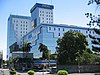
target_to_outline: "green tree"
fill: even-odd
[[[75,32],[71,30],[67,32],[66,32],[63,37],[58,39],[57,42],[57,47],[56,47],[58,55],[58,60],[57,58],[58,64],[71,64],[75,63],[76,55],[77,57],[79,53],[80,55],[87,49],[88,43],[86,39],[86,36],[79,32]]]
[[[86,49],[88,50],[85,50],[83,54],[79,56],[76,57],[76,58],[78,62],[78,63],[83,64],[94,64],[93,60],[94,61],[95,60],[95,56],[90,49]]]
[[[26,52],[30,52],[30,51],[32,47],[31,48],[31,43],[26,43],[28,42],[24,43],[22,48],[21,49],[22,51],[28,53]]]
[[[38,51],[39,49],[41,53],[42,51],[42,58],[44,59],[48,59],[50,51],[49,53],[49,51],[46,45],[45,45],[41,43],[40,44],[40,45],[38,49]]]
[[[95,53],[99,53],[100,51],[100,36],[99,38],[100,34],[100,15],[99,13],[97,17],[96,14],[94,15],[91,13],[87,13],[85,14],[88,19],[89,19],[89,23],[87,25],[91,28],[92,26],[94,33],[95,31],[96,35],[93,35],[89,34],[89,37],[93,40],[91,41],[92,43],[92,49]],[[89,5],[95,3],[97,4],[97,7],[95,11],[96,13],[98,6],[99,8],[100,0],[90,0],[88,4]],[[89,29],[90,31],[92,30],[90,29]]]

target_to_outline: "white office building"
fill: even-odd
[[[14,15],[10,15],[8,19],[8,24],[7,37],[7,56],[9,59],[10,51],[9,47],[16,42],[18,43],[16,44],[20,44],[20,42],[21,38],[25,35],[30,31],[32,30],[31,21],[31,17],[24,16]],[[20,48],[20,45],[19,46]]]
[[[53,24],[53,12],[54,6],[53,5],[49,5],[45,4],[36,3],[31,9],[30,11],[32,20],[32,26],[36,27],[37,26],[41,24],[41,23],[52,24]]]
[[[57,44],[57,42],[56,42],[58,38],[61,38],[64,34],[66,32],[71,29],[72,30],[76,32],[80,32],[87,36],[87,40],[89,41],[89,48],[91,48],[91,40],[88,36],[88,34],[96,35],[94,31],[92,29],[88,30],[88,28],[83,27],[79,27],[70,25],[54,24],[53,23],[53,12],[54,6],[52,5],[50,5],[37,3],[31,8],[30,13],[31,13],[31,17],[22,16],[10,15],[9,19],[8,20],[8,27],[7,42],[8,56],[9,54],[9,46],[13,44],[15,42],[16,42],[20,45],[24,44],[23,43],[23,41],[28,43],[32,43],[31,44],[32,47],[30,52],[33,53],[34,53],[34,57],[38,58],[39,56],[40,58],[41,54],[38,49],[40,43],[42,43],[46,45],[47,45],[48,49],[51,50],[51,53],[55,53]]]

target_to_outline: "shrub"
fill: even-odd
[[[16,70],[15,69],[11,69],[10,71],[10,75],[16,75]]]
[[[57,75],[68,75],[68,72],[64,70],[59,70],[57,73]]]
[[[34,71],[33,70],[29,70],[28,73],[28,75],[34,75]]]

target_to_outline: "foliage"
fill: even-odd
[[[57,75],[68,75],[68,72],[64,70],[59,70],[57,73]]]
[[[22,51],[25,52],[30,52],[30,50],[32,47],[31,48],[31,43],[27,43],[27,42],[23,44]]]
[[[92,50],[86,49],[88,50],[84,51],[85,52],[81,55],[76,57],[76,58],[78,62],[78,63],[83,64],[93,64],[93,62],[95,58],[94,54],[90,51]]]
[[[15,69],[11,69],[10,71],[10,75],[16,75],[16,70]]]
[[[100,4],[100,0],[89,0],[88,5],[95,3],[94,2],[98,5]]]
[[[93,57],[95,58],[93,62],[95,64],[99,64],[100,66],[100,54],[97,54]]]
[[[57,47],[56,47],[58,55],[58,64],[72,64],[76,62],[75,60],[77,55],[78,57],[79,53],[80,55],[87,49],[88,43],[86,39],[86,36],[79,32],[75,32],[71,30],[67,32],[66,32],[63,37],[58,39],[57,42]]]
[[[35,72],[33,70],[29,70],[28,73],[28,75],[34,75]]]
[[[42,58],[44,59],[48,59],[49,55],[50,55],[50,51],[48,50],[47,46],[41,43],[40,44],[40,45],[38,49],[38,51],[39,49],[41,53],[42,51]]]
[[[57,56],[55,55],[50,55],[50,60],[57,60]]]
[[[100,37],[97,36],[100,36],[100,15],[96,16],[91,13],[87,13],[85,14],[88,19],[89,19],[89,23],[87,24],[90,28],[89,30],[90,32],[92,27],[92,29],[96,34],[97,35],[93,35],[89,34],[89,37],[93,40],[91,41],[92,45],[92,49],[95,53],[99,53],[100,51]],[[95,1],[97,5],[97,9],[100,3],[100,0],[90,0],[88,5],[94,3]]]

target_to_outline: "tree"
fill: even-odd
[[[42,51],[42,58],[44,59],[48,59],[49,54],[49,50],[48,50],[47,46],[41,43],[40,44],[40,45],[38,49],[38,51],[39,49],[41,53]]]
[[[95,60],[95,56],[90,49],[86,49],[88,50],[85,50],[83,54],[79,56],[76,57],[77,60],[79,64],[94,64],[93,60],[94,61]]]
[[[100,36],[99,38],[100,34],[100,15],[98,13],[98,16],[96,16],[91,13],[87,13],[85,14],[88,19],[89,17],[89,23],[87,25],[91,28],[92,26],[94,33],[95,31],[96,35],[93,35],[89,34],[89,37],[93,40],[91,41],[92,43],[92,49],[95,53],[99,53],[100,51]],[[94,3],[94,1],[97,5],[96,12],[97,10],[98,6],[99,8],[100,0],[90,0],[88,4],[89,5]]]
[[[31,43],[24,43],[23,48],[22,46],[22,51],[25,52],[30,52],[30,51],[32,47],[31,48]]]
[[[63,37],[58,39],[57,42],[57,47],[56,47],[58,55],[58,60],[57,58],[58,64],[73,64],[77,61],[75,61],[77,55],[78,57],[79,53],[80,55],[87,49],[88,43],[86,39],[86,36],[79,32],[75,32],[71,30],[67,32],[66,32]]]

